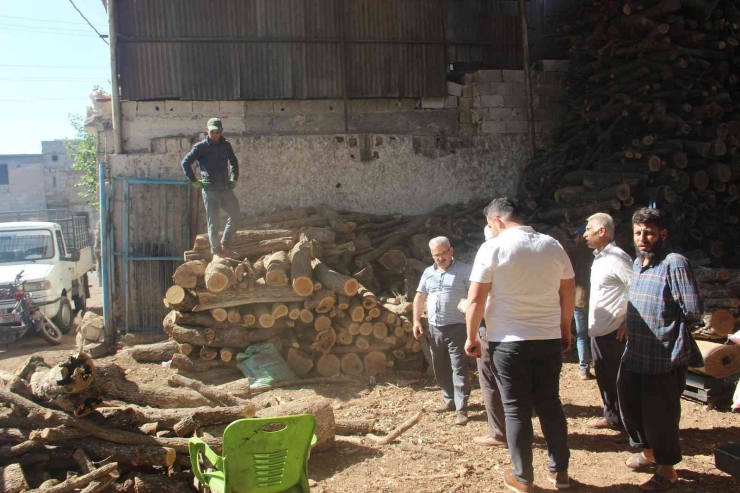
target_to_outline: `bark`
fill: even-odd
[[[189,312],[196,306],[198,299],[192,291],[177,285],[174,285],[168,289],[165,295],[165,299],[172,309],[182,312]]]
[[[205,346],[200,348],[199,352],[199,356],[204,360],[210,361],[216,359],[218,355],[218,349],[211,347],[207,347]]]
[[[177,268],[173,276],[173,282],[177,285],[187,289],[194,289],[197,285],[199,280],[204,276],[207,264],[207,263],[201,260],[195,260],[186,262]]]
[[[187,483],[174,478],[159,474],[148,474],[138,476],[134,478],[134,493],[190,493],[194,491],[192,487]]]
[[[367,265],[355,273],[353,276],[360,284],[368,287],[371,289],[376,289],[377,285],[377,281],[375,277],[372,264],[367,264]]]
[[[219,293],[235,285],[236,283],[236,276],[229,260],[217,258],[218,259],[212,259],[205,271],[205,285],[208,290],[213,293]]]
[[[0,442],[21,443],[27,441],[29,438],[29,431],[23,430],[16,428],[0,428]]]
[[[0,371],[0,389],[20,394],[26,397],[30,397],[33,395],[30,386],[28,382],[11,373],[4,371]]]
[[[363,356],[363,363],[366,371],[371,374],[381,373],[387,371],[387,363],[388,361],[385,353],[378,351],[372,351]]]
[[[217,404],[228,406],[246,406],[250,405],[249,401],[232,396],[217,387],[205,384],[197,380],[192,379],[179,375],[171,375],[168,380],[170,385],[186,387],[195,391]],[[185,436],[179,433],[177,435]]]
[[[310,355],[300,350],[291,347],[288,351],[286,361],[289,367],[298,375],[304,375],[310,371],[313,367],[313,357]]]
[[[0,468],[0,490],[4,493],[18,493],[29,489],[29,486],[22,468],[19,464],[11,464],[7,466]]]
[[[355,353],[349,353],[341,356],[341,368],[342,372],[351,375],[357,375],[361,374],[364,370],[364,366],[359,356]]]
[[[229,246],[229,250],[237,254],[238,260],[262,254],[269,254],[275,251],[282,250],[290,250],[294,245],[296,240],[294,236],[285,236],[287,237],[276,238],[238,245]],[[213,256],[209,249],[188,250],[184,252],[184,261],[197,260],[211,260]]]
[[[329,313],[336,303],[336,294],[333,290],[327,289],[320,289],[304,302],[304,308],[315,311],[317,313]]]
[[[296,233],[287,229],[274,229],[270,230],[243,230],[237,231],[232,241],[229,246],[229,249],[235,249],[241,245],[250,244],[262,241],[290,237],[295,237]],[[200,234],[195,237],[194,250],[205,249],[210,251],[210,243],[207,234]]]
[[[430,215],[426,215],[417,218],[402,229],[398,230],[381,244],[369,252],[355,257],[355,264],[359,267],[363,267],[372,261],[377,259],[390,250],[404,239],[418,232],[424,225],[427,221]]]
[[[93,481],[115,472],[118,466],[117,462],[113,462],[105,465],[86,474],[81,476],[75,476],[55,486],[42,490],[33,489],[28,491],[28,493],[64,493],[84,487]]]
[[[717,378],[725,378],[740,372],[740,346],[731,346],[704,341],[696,341],[704,359],[704,367],[700,369],[695,369],[707,375]]]
[[[63,443],[63,447],[72,447],[84,450],[88,454],[97,461],[109,459],[119,463],[134,466],[161,466],[168,467],[175,463],[176,452],[173,448],[156,446],[133,445],[129,445],[114,443],[99,438],[91,437],[86,438],[70,441]]]
[[[173,340],[147,345],[139,345],[131,347],[128,351],[132,358],[139,363],[157,363],[170,360],[175,353],[179,351],[178,343]]]
[[[369,310],[375,307],[378,304],[375,294],[371,292],[362,285],[360,285],[357,295],[361,298],[362,302],[364,308]]]
[[[163,333],[147,334],[139,334],[127,333],[123,338],[125,343],[130,346],[142,344],[149,344],[162,341],[167,339],[167,334]]]
[[[259,327],[265,328],[269,328],[274,325],[275,321],[270,309],[266,305],[262,304],[258,304],[253,307],[253,312],[256,318],[257,323]]]
[[[333,445],[335,436],[335,425],[333,408],[330,400],[323,398],[318,398],[314,397],[310,399],[301,401],[292,401],[258,411],[257,417],[270,417],[294,415],[307,413],[314,415],[316,422],[315,434],[317,437],[317,442],[314,448],[318,452],[326,450]]]
[[[410,418],[384,437],[378,437],[368,433],[367,438],[376,444],[381,445],[386,445],[391,443],[406,431],[421,421],[423,413],[421,411]]]
[[[233,369],[235,373],[239,371],[234,361],[229,362],[225,362],[219,359],[210,361],[199,359],[191,359],[180,354],[174,354],[171,363],[171,368],[175,369],[179,372],[194,374],[202,374],[217,369]],[[203,398],[201,397],[198,405],[204,405],[208,402],[203,402]],[[188,406],[182,406],[185,407],[197,407],[193,405]]]
[[[379,258],[378,262],[389,270],[398,273],[402,273],[405,268],[406,262],[406,256],[400,250],[394,249],[387,252]]]
[[[330,354],[323,354],[318,360],[316,364],[316,368],[318,373],[322,376],[327,377],[332,377],[340,374],[340,366],[341,364],[339,359],[336,355]]]
[[[222,408],[216,408],[212,410],[205,410],[201,412],[194,412],[173,425],[173,429],[178,436],[184,437],[191,436],[197,429],[216,424],[230,423],[239,419],[255,417],[256,407],[250,403],[244,405]]]
[[[430,238],[425,234],[416,234],[409,237],[408,245],[414,258],[419,261],[423,262],[426,264],[430,264],[434,261],[431,256],[429,245]]]
[[[339,273],[329,268],[319,260],[313,261],[313,271],[316,278],[321,282],[324,287],[329,289],[340,295],[352,297],[356,294],[359,288],[359,284],[357,280],[351,277]]]
[[[326,245],[334,245],[336,241],[336,233],[328,228],[307,227],[300,230],[300,240],[308,242],[313,240]]]
[[[354,419],[350,420],[335,420],[335,430],[337,435],[367,435],[373,431],[376,420],[374,419]]]
[[[193,311],[198,312],[209,310],[215,308],[228,308],[248,304],[282,302],[303,301],[305,297],[296,295],[289,286],[268,286],[260,283],[256,283],[253,290],[232,290],[216,294],[201,290],[197,291],[199,304],[195,307]]]

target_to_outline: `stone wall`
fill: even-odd
[[[0,165],[7,165],[8,175],[8,184],[0,184],[0,212],[41,209],[46,208],[46,195],[44,185],[44,175],[42,159],[40,155],[1,155],[0,160]]]

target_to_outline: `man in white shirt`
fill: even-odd
[[[562,352],[570,349],[571,339],[570,329],[575,305],[575,283],[572,265],[562,246],[551,237],[536,232],[530,227],[524,226],[517,205],[509,198],[499,198],[491,202],[484,212],[495,238],[481,246],[473,265],[466,315],[467,340],[465,346],[467,354],[474,356],[480,352],[480,342],[477,332],[485,312],[489,348],[497,382],[502,396],[506,419],[506,433],[513,469],[504,470],[504,484],[513,491],[526,493],[534,491],[532,407],[537,411],[550,456],[547,479],[559,489],[569,488],[568,466],[570,453],[567,443],[567,424],[559,396],[559,378],[562,366]]]
[[[597,213],[588,218],[586,229],[583,235],[589,248],[594,249],[594,261],[591,267],[588,326],[592,354],[597,382],[604,403],[603,417],[590,421],[587,426],[598,429],[622,429],[617,391],[617,377],[626,342],[626,327],[625,323],[632,272],[632,258],[613,243],[614,233],[614,221],[610,215],[603,213]]]

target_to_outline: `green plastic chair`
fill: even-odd
[[[311,447],[315,444],[315,417],[310,414],[265,418],[247,418],[233,422],[225,429],[223,437],[222,456],[218,455],[202,440],[196,437],[190,438],[188,443],[192,470],[199,483],[218,493],[273,493],[287,491],[297,491],[309,493],[307,465]],[[202,471],[200,459],[202,453],[216,470],[207,472]],[[285,425],[282,429],[271,431],[279,424]]]

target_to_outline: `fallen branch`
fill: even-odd
[[[249,405],[251,403],[247,400],[235,397],[217,387],[205,384],[197,380],[192,379],[178,374],[169,376],[168,384],[185,387],[194,390],[208,399],[222,405],[229,406]]]
[[[387,445],[393,441],[409,429],[421,421],[423,413],[421,410],[414,416],[403,423],[387,435],[383,437],[379,437],[373,434],[368,434],[366,438],[378,445]]]
[[[319,377],[284,381],[275,383],[271,385],[250,388],[250,394],[256,394],[263,393],[278,388],[293,387],[314,384],[340,384],[352,382],[352,380],[342,376],[337,376],[333,377]]]
[[[27,493],[64,493],[75,490],[87,485],[93,481],[108,475],[116,471],[118,465],[114,462],[103,466],[85,475],[70,478],[63,482],[55,486],[41,490],[39,489],[28,490]]]

